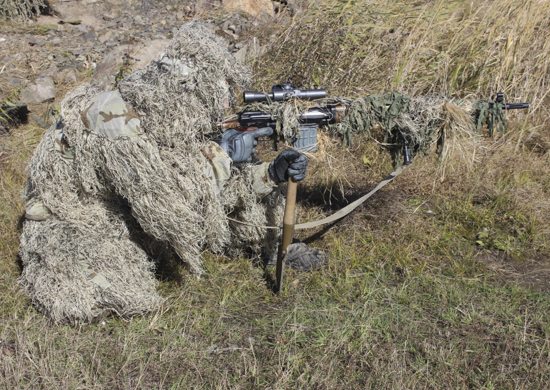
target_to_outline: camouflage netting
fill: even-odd
[[[25,20],[31,18],[34,14],[38,14],[41,8],[43,8],[46,6],[46,2],[43,0],[0,0],[0,19],[13,19],[17,18]]]
[[[142,135],[112,139],[89,130],[82,121],[91,101],[100,91],[88,84],[71,91],[61,104],[61,120],[47,131],[28,166],[29,178],[24,196],[25,200],[43,206],[50,214],[47,220],[24,222],[20,252],[24,267],[20,283],[37,307],[56,323],[87,321],[103,313],[113,312],[124,318],[149,312],[164,300],[156,293],[155,264],[177,254],[197,275],[202,272],[200,252],[206,250],[220,254],[238,255],[248,250],[269,255],[275,248],[278,231],[233,223],[228,217],[258,226],[275,225],[282,219],[282,200],[277,190],[261,199],[253,192],[249,165],[232,168],[231,177],[220,196],[205,173],[206,157],[201,151],[217,134],[214,125],[222,116],[236,87],[246,87],[250,74],[228,52],[224,42],[199,23],[193,22],[183,26],[166,49],[160,61],[153,61],[145,68],[132,74],[119,85],[120,94],[140,117]]]
[[[482,127],[487,125],[492,136],[496,128],[506,128],[500,105],[481,100],[473,102],[454,100],[441,96],[424,96],[411,98],[396,92],[372,95],[354,100],[346,98],[330,98],[308,102],[293,100],[282,102],[256,103],[249,106],[250,110],[259,110],[268,112],[280,119],[277,130],[280,137],[288,142],[299,133],[300,124],[297,119],[301,113],[312,107],[321,107],[329,105],[344,105],[348,111],[342,122],[328,126],[328,131],[341,137],[343,147],[352,144],[354,134],[364,133],[390,152],[395,166],[399,166],[403,160],[403,137],[405,137],[414,156],[426,156],[435,144],[443,169],[451,151],[466,154],[475,153],[475,145]]]

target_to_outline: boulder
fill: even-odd
[[[55,98],[55,88],[53,80],[49,77],[38,77],[35,82],[22,90],[20,96],[22,101],[31,104],[38,104],[43,103],[49,101],[53,101]]]

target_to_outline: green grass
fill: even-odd
[[[128,388],[397,388],[543,388],[550,372],[549,359],[550,323],[546,314],[550,308],[547,293],[529,291],[515,285],[499,286],[487,281],[483,275],[467,278],[448,276],[437,272],[408,275],[387,264],[372,270],[365,264],[342,273],[346,258],[336,258],[328,269],[310,274],[286,273],[288,282],[278,298],[267,291],[261,271],[244,260],[220,265],[217,258],[207,259],[208,276],[200,281],[187,276],[181,286],[164,285],[163,289],[172,296],[160,312],[127,322],[111,318],[104,324],[52,328],[18,295],[3,319],[4,325],[1,335],[3,387]]]

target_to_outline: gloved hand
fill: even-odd
[[[287,181],[290,176],[295,181],[301,181],[306,177],[307,161],[306,156],[294,150],[286,149],[280,153],[274,161],[269,165],[269,172],[272,179],[276,184]]]
[[[234,129],[230,129],[224,132],[220,138],[214,141],[227,153],[234,163],[248,162],[252,160],[252,155],[255,151],[254,147],[257,145],[257,138],[265,136],[271,136],[273,133],[273,129],[269,127],[243,132],[240,132]]]

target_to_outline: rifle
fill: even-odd
[[[517,109],[529,109],[531,104],[527,103],[503,103],[504,99],[504,93],[502,92],[498,92],[495,101],[495,103],[500,104],[502,109],[504,110]],[[492,104],[489,106],[492,107]]]
[[[300,151],[314,152],[318,150],[317,143],[317,130],[320,125],[326,125],[341,122],[344,117],[347,113],[347,107],[340,105],[329,105],[324,107],[317,107],[311,108],[299,115],[298,120],[300,124],[300,128],[299,137],[294,137],[292,141],[294,148]],[[245,103],[268,101],[283,101],[295,98],[306,100],[313,100],[326,97],[326,91],[323,89],[308,89],[302,90],[295,88],[289,83],[272,86],[272,93],[264,93],[252,91],[243,91],[243,99]],[[274,131],[274,139],[276,140],[277,115],[262,111],[245,111],[238,113],[238,120],[224,122],[218,126],[223,129],[235,129],[239,131],[248,131],[263,127],[271,127]]]

